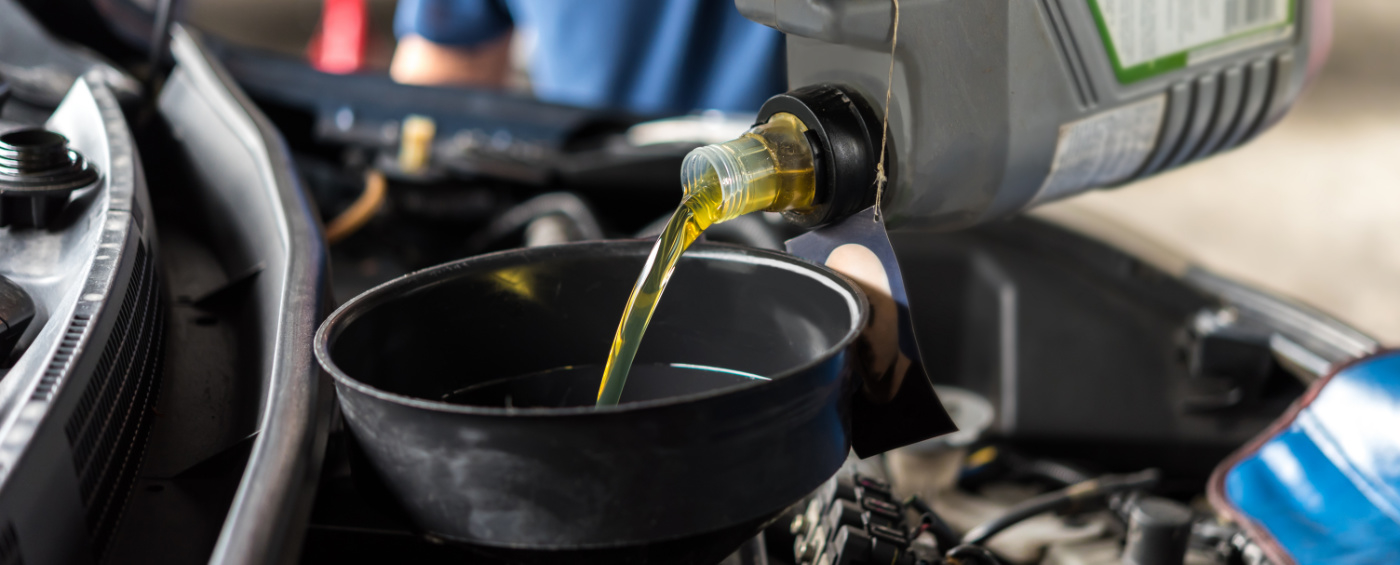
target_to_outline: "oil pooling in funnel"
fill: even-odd
[[[648,324],[681,254],[710,226],[756,211],[804,210],[812,206],[816,188],[812,152],[805,134],[806,126],[792,114],[778,113],[733,141],[698,148],[687,155],[682,164],[681,178],[684,189],[683,200],[660,234],[627,301],[609,353],[598,392],[597,406],[614,405],[618,403],[634,358]]]

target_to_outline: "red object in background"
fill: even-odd
[[[368,14],[365,0],[324,0],[320,29],[307,49],[312,66],[323,72],[339,74],[353,73],[361,69],[365,62],[366,45],[368,36]]]

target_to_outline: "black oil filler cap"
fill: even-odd
[[[0,134],[0,225],[24,228],[46,228],[62,211],[74,190],[90,185],[98,180],[98,174],[78,152],[68,147],[68,139],[62,135],[42,128],[25,128]]]
[[[33,301],[24,289],[7,278],[0,276],[0,360],[7,358],[34,317],[35,310]]]
[[[1159,497],[1144,497],[1128,510],[1128,531],[1122,561],[1126,565],[1179,565],[1184,562],[1189,543],[1193,518],[1190,508],[1179,502]]]

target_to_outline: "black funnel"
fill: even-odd
[[[622,307],[651,245],[648,241],[586,243],[518,250],[471,258],[408,275],[356,297],[330,316],[316,336],[316,355],[335,379],[345,419],[364,456],[356,472],[371,476],[421,530],[497,561],[520,563],[714,563],[836,472],[849,453],[849,404],[855,386],[846,353],[866,321],[866,301],[850,282],[828,270],[779,253],[719,245],[697,245],[683,257],[638,354],[637,365],[671,368],[630,383],[621,405],[595,410],[567,379],[578,378],[578,386],[597,387],[591,379],[548,372],[563,367],[582,369],[603,364]],[[473,387],[498,387],[478,396],[460,392]]]

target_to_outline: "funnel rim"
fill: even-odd
[[[850,325],[842,337],[807,361],[771,375],[768,381],[756,381],[690,394],[604,406],[541,407],[513,408],[457,404],[391,392],[364,382],[346,373],[332,358],[329,345],[355,320],[385,302],[453,280],[443,273],[500,262],[520,262],[536,255],[545,256],[580,252],[590,248],[602,248],[611,255],[644,254],[652,244],[651,238],[638,239],[588,241],[533,248],[518,248],[469,257],[408,273],[367,290],[342,304],[321,323],[314,336],[313,350],[318,362],[337,384],[374,398],[421,410],[486,417],[573,417],[630,413],[683,404],[736,393],[756,387],[770,385],[814,368],[850,346],[859,336],[869,316],[867,299],[858,286],[846,277],[824,266],[784,253],[725,243],[696,242],[683,257],[748,263],[783,269],[806,276],[840,293],[849,307]]]

